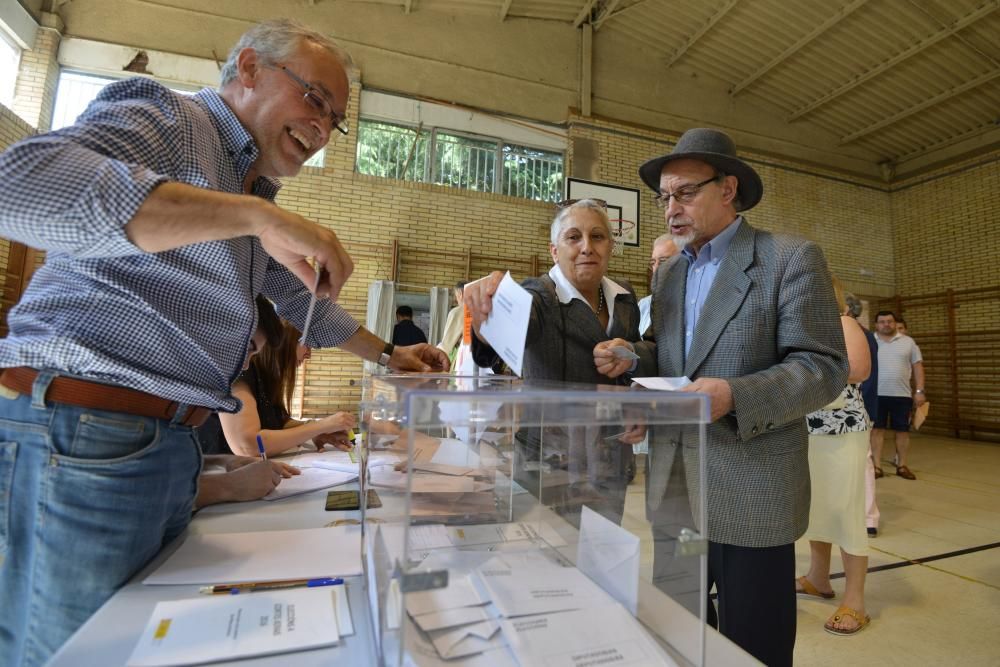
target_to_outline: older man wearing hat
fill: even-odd
[[[806,414],[833,400],[847,383],[848,361],[831,280],[822,251],[811,241],[752,228],[742,214],[760,202],[764,186],[755,170],[737,157],[732,138],[717,129],[691,129],[682,136],[672,152],[644,163],[638,172],[664,212],[669,233],[682,253],[655,274],[651,312],[653,338],[633,345],[640,358],[635,364],[612,354],[611,348],[629,343],[613,339],[594,348],[597,369],[613,377],[631,370],[639,375],[686,376],[693,381],[685,390],[707,394],[711,400],[711,423],[706,430],[706,525],[699,528],[709,539],[709,588],[714,584],[718,594],[717,617],[710,603],[709,617],[724,634],[768,666],[792,664],[796,624],[794,543],[807,528],[810,495]],[[655,525],[661,489],[670,494],[662,477],[675,481],[682,451],[692,504],[699,496],[696,455],[697,429],[677,429],[652,434],[647,502]],[[659,548],[655,558],[668,556]]]

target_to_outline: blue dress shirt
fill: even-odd
[[[729,246],[742,220],[742,216],[738,217],[713,239],[704,245],[696,257],[689,247],[685,247],[682,251],[683,256],[687,258],[689,263],[686,282],[685,303],[685,356],[689,353],[694,333],[702,308],[709,293],[721,263],[728,251]]]

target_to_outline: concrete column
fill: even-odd
[[[35,42],[31,50],[27,50],[22,53],[12,110],[30,125],[40,132],[48,131],[51,126],[51,121],[59,75],[59,67],[57,57],[63,26],[61,19],[53,13],[42,13],[42,23],[37,32]]]

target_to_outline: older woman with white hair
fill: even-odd
[[[615,385],[614,381],[597,372],[593,362],[593,348],[597,343],[619,337],[633,342],[639,338],[639,311],[634,293],[606,276],[614,244],[605,203],[594,199],[563,201],[552,223],[549,249],[553,265],[546,275],[524,281],[521,285],[532,294],[533,301],[521,374],[526,379]],[[566,513],[575,515],[582,503],[617,521],[623,512],[625,488],[635,468],[631,444],[642,439],[643,434],[639,428],[624,429],[626,434],[612,439],[600,429],[580,426],[564,428],[558,433],[545,430],[546,445],[544,454],[527,432],[519,443],[526,461],[544,460],[548,464],[567,468],[573,481],[560,501]],[[492,366],[498,359],[498,355],[480,336],[479,330],[492,308],[492,298],[504,274],[497,272],[465,287],[465,304],[472,314],[474,331],[473,356],[480,366]],[[535,482],[518,475],[529,485]]]

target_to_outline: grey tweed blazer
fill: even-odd
[[[687,259],[682,254],[656,272],[651,311],[653,340],[636,345],[640,358],[638,374],[726,378],[732,389],[734,410],[708,426],[706,433],[707,536],[714,542],[749,547],[768,547],[792,543],[804,533],[808,522],[810,495],[806,415],[834,399],[847,383],[848,361],[831,279],[822,251],[811,241],[755,230],[744,220],[733,238],[702,309],[687,359],[684,350]],[[650,458],[650,488],[663,488],[654,477],[668,472],[675,446],[682,445],[693,506],[698,496],[697,428],[674,430],[653,443]],[[657,447],[662,447],[665,466],[656,466]]]

